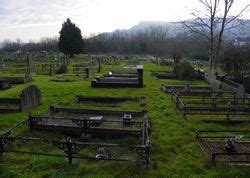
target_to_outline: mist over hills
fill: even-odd
[[[125,35],[123,36],[133,35],[141,32],[145,32],[153,28],[156,29],[156,28],[160,28],[166,30],[166,35],[170,37],[173,37],[179,34],[184,33],[188,33],[188,30],[186,29],[185,28],[181,22],[172,22],[154,21],[142,21],[137,24],[129,29],[125,30],[124,29],[116,30],[112,32],[108,33],[102,33],[97,36],[104,34],[107,35],[112,35],[116,33],[119,33],[119,35]],[[236,40],[234,39],[243,40],[249,40],[250,42],[250,19],[246,19],[248,20],[242,20],[242,26],[235,28],[233,28],[229,31],[225,31],[224,36],[226,39],[231,40]],[[236,26],[238,22],[234,22],[228,27],[235,26]]]

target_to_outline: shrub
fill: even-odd
[[[186,60],[182,60],[180,63],[176,64],[175,69],[176,74],[178,79],[183,80],[192,80],[196,79],[196,76],[195,71],[192,65]]]
[[[63,74],[68,72],[67,66],[66,65],[62,65],[56,72],[56,74]]]
[[[173,65],[173,61],[167,60],[161,60],[160,63],[161,66],[172,66]]]

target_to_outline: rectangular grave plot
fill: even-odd
[[[148,128],[145,123],[142,129],[142,133],[140,138],[134,137],[124,137],[118,139],[114,137],[112,138],[102,138],[104,137],[96,138],[92,138],[83,140],[79,137],[66,137],[59,134],[55,132],[55,127],[53,132],[49,132],[39,131],[32,129],[32,125],[31,116],[29,118],[18,124],[14,126],[10,129],[0,135],[0,153],[13,153],[55,157],[68,158],[69,163],[73,162],[75,158],[79,159],[83,159],[99,161],[101,160],[106,161],[134,162],[143,164],[143,165],[148,167],[149,163],[150,142],[149,139]],[[38,117],[33,121],[38,122],[43,122],[42,117],[38,118]],[[24,127],[28,127],[30,126],[32,132],[27,131],[29,130],[24,131]],[[21,129],[22,134],[19,133]]]
[[[188,87],[184,85],[162,85],[161,90],[165,93],[170,94],[177,93],[181,95],[182,96],[211,96],[214,94],[216,94],[218,96],[226,95],[227,96],[235,96],[235,93],[233,92],[226,92],[221,90],[213,91],[211,87],[209,86],[190,86]]]
[[[144,124],[148,124],[147,116],[145,111],[114,111],[102,110],[86,109],[66,108],[56,107],[52,107],[49,112],[42,117],[31,117],[31,128],[34,129],[56,131],[67,133],[71,133],[75,135],[88,134],[96,135],[100,135],[104,134],[104,136],[113,135],[131,135],[140,136],[142,133],[142,129]],[[132,119],[128,121],[123,117],[127,114],[130,114]]]
[[[80,96],[76,96],[76,97],[72,103],[71,103],[72,105],[77,104],[75,105],[93,106],[105,106],[109,107],[126,106],[130,106],[134,107],[139,106],[145,106],[146,104],[146,98],[144,97],[139,97],[141,98],[135,97],[94,97]]]
[[[135,75],[136,74],[131,74],[131,72],[126,72],[130,74],[128,76],[126,73],[125,71],[125,76],[119,77],[110,75],[105,77],[95,78],[96,79],[92,80],[91,85],[93,87],[143,87],[143,66],[139,65],[137,67],[137,76],[135,77],[133,76],[133,77],[130,75]],[[124,72],[121,72],[121,74],[114,74],[117,75],[123,75]],[[112,74],[112,73],[113,72],[109,73]]]
[[[244,130],[230,130],[226,131],[222,130],[221,131],[217,130],[217,131],[212,130],[208,131],[204,130],[198,130],[200,131],[196,131],[196,139],[200,146],[202,150],[203,151],[209,156],[211,160],[221,162],[243,163],[249,163],[250,161],[250,131],[248,130],[242,131]]]
[[[172,101],[175,103],[176,107],[183,115],[185,117],[189,115],[212,116],[216,117],[219,116],[224,116],[224,120],[228,122],[247,122],[249,121],[250,109],[250,100],[246,98],[225,97],[215,96],[210,97],[188,96],[182,96],[178,94],[174,93],[171,96]]]

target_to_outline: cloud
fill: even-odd
[[[182,20],[190,17],[189,15],[194,9],[198,9],[199,0],[121,0],[0,0],[0,41],[6,38],[14,39],[16,38],[20,38],[26,41],[29,39],[38,39],[45,36],[53,36],[58,35],[62,23],[69,17],[82,31],[84,35],[91,32],[108,32],[117,29],[129,28],[134,25],[135,25],[140,21],[173,21]],[[239,11],[243,5],[247,3],[248,0],[237,0],[236,2],[235,11]],[[248,9],[248,15],[244,17],[250,18],[250,14]]]
[[[0,0],[1,7],[0,8],[0,20],[1,18],[0,25],[18,25],[33,24],[50,23],[61,22],[67,18],[72,16],[75,17],[83,15],[81,9],[87,8],[87,4],[91,4],[90,0],[85,1],[77,0],[72,1],[66,0],[23,0],[19,1],[13,0]]]

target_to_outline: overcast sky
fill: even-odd
[[[68,16],[82,31],[83,35],[88,35],[92,33],[109,32],[118,29],[127,29],[137,24],[141,21],[174,21],[183,20],[191,17],[189,14],[195,9],[201,9],[197,0],[0,0],[0,42],[6,39],[14,39],[19,38],[24,41],[31,39],[36,41],[42,37],[52,37],[57,36],[63,22]],[[250,0],[235,0],[234,11],[237,12],[246,5],[250,3]],[[247,10],[242,18],[246,18],[250,19],[250,10]]]

